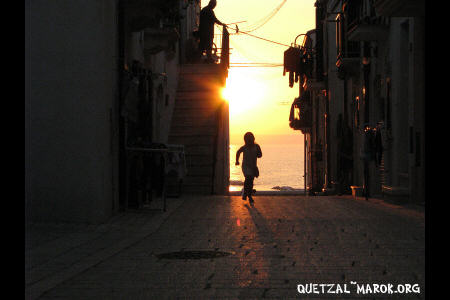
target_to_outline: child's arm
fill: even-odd
[[[257,158],[261,158],[262,156],[262,152],[260,147],[257,143],[256,145],[257,151]]]
[[[240,147],[236,153],[236,156],[235,165],[239,165],[239,160],[240,154],[243,150],[243,147],[241,147],[241,149]]]

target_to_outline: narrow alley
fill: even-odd
[[[26,251],[27,265],[27,299],[167,299],[181,298],[194,299],[291,298],[338,299],[347,298],[370,299],[425,299],[425,228],[423,207],[412,205],[397,205],[372,198],[367,201],[346,196],[336,197],[282,196],[258,195],[253,207],[237,196],[186,196],[172,200],[166,213],[151,211],[126,211],[109,223],[72,233],[66,232],[45,241],[30,241]],[[393,285],[395,293],[398,284],[398,294],[372,293],[362,294],[361,287],[366,284]],[[318,289],[319,293],[299,294],[298,285],[308,287],[309,284],[333,284],[335,288]],[[33,237],[51,236],[44,227],[38,229],[34,228]],[[407,284],[416,286],[415,292],[404,293]],[[347,292],[339,294],[338,285],[343,288],[345,283]]]
[[[435,102],[427,88],[425,0],[303,0],[299,1],[217,0],[151,0],[37,1],[25,0],[25,209],[25,299],[196,299],[424,299],[433,293],[425,253],[432,249],[425,243],[425,210],[442,200],[427,196],[429,188],[425,171],[431,167],[426,158],[430,138],[427,127],[426,105]]]

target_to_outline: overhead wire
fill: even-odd
[[[282,0],[284,1],[280,4],[272,11],[266,16],[260,20],[255,23],[255,25],[253,25],[253,29],[251,25],[249,29],[244,30],[247,32],[251,32],[256,30],[263,26],[264,25],[278,13],[278,12],[286,2],[288,0]],[[262,23],[258,25],[259,22],[263,22]]]
[[[291,47],[290,45],[285,44],[275,41],[254,35],[249,33],[259,28],[263,25],[267,23],[281,8],[287,0],[283,0],[283,2],[268,15],[264,18],[267,19],[264,23],[253,29],[244,31],[240,30],[235,24],[236,28],[231,27],[227,25],[225,25],[227,28],[235,31],[235,33],[229,33],[232,34],[245,34],[252,37],[268,42],[282,46]],[[277,63],[230,63],[230,67],[260,67],[258,68],[265,67],[281,67],[285,65]],[[218,26],[221,32],[221,26]],[[239,23],[237,22],[232,24]]]
[[[283,66],[283,64],[282,63],[266,62],[230,62],[230,67],[233,68],[240,67],[238,68],[249,67],[257,68],[276,67]],[[231,39],[230,42],[234,47],[235,49],[235,47],[239,48],[237,44],[236,46]]]
[[[255,38],[259,39],[272,43],[287,47],[290,47],[290,45],[285,44],[271,40],[261,37],[248,33],[250,32],[240,30],[235,28],[230,27],[225,25],[227,28],[235,31],[235,33],[230,33],[230,35],[233,34],[245,34]],[[219,26],[220,30],[222,29]]]
[[[272,43],[277,44],[283,46],[290,47],[290,45],[288,45],[278,42],[264,38],[254,35],[244,31],[239,31],[238,35],[240,33],[242,33],[248,35],[252,37],[256,38]]]
[[[239,63],[237,62],[232,64],[245,64],[260,65],[283,65],[279,63],[273,63],[259,62],[253,63],[255,62],[247,62]]]
[[[269,68],[280,67],[282,66],[230,66],[230,68]]]
[[[239,67],[244,68],[244,67],[247,68],[251,67],[256,68],[282,67],[283,65],[284,64],[266,63],[252,63],[248,62],[250,63],[230,63],[230,67],[233,68]]]

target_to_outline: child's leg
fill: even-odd
[[[245,200],[246,200],[248,195],[249,195],[248,192],[248,184],[249,186],[248,176],[245,176],[243,190],[242,199]]]
[[[246,196],[248,196],[250,201],[252,201],[252,197],[253,187],[254,177],[252,176],[246,176],[245,179],[246,184],[244,184],[244,188]]]
[[[249,196],[251,196],[252,191],[253,187],[253,177],[251,176],[245,176],[244,187],[244,191],[243,198]]]
[[[252,176],[248,176],[250,177],[249,180],[250,180],[249,187],[249,195],[251,195],[253,191],[254,182],[254,178],[256,177]]]

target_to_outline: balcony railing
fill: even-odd
[[[347,0],[345,1],[344,1],[342,10],[343,10],[345,16],[347,28],[349,29],[358,24],[360,20],[363,16],[363,1],[359,0],[355,1]]]
[[[229,33],[225,25],[221,27],[221,33],[216,34],[214,35],[213,44],[213,55],[215,55],[215,60],[216,58],[217,63],[224,65],[224,67],[228,68],[229,66]]]
[[[360,58],[360,46],[359,42],[352,41],[348,40],[348,34],[347,27],[348,29],[347,21],[344,14],[339,14],[336,19],[336,37],[337,57],[337,61],[336,65],[339,66],[343,59],[350,58]]]
[[[369,17],[365,18],[356,20],[352,27],[349,28],[348,33],[348,37],[349,41],[374,41],[386,39],[388,35],[388,26],[383,22],[383,18],[379,17],[374,17],[370,18]]]
[[[378,15],[390,17],[415,17],[424,16],[425,12],[425,0],[375,0],[374,5]]]
[[[349,40],[348,33],[348,23],[349,21],[345,13],[340,13],[336,18],[336,44],[337,52],[336,65],[338,69],[338,77],[342,79],[349,75],[356,75],[360,63],[361,45],[359,41],[355,41]],[[355,21],[354,20],[356,19],[354,11],[351,20]]]
[[[386,39],[388,28],[385,24],[385,17],[376,16],[375,7],[370,3],[366,1],[365,2],[358,0],[345,0],[343,6],[343,13],[345,17],[345,21],[346,33],[349,41],[372,41]]]

